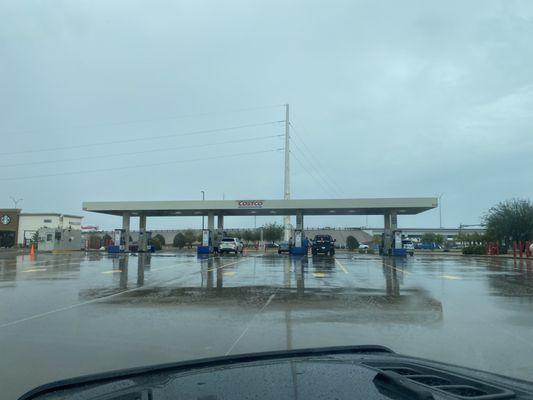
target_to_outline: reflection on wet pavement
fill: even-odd
[[[0,382],[14,397],[33,386],[52,380],[105,370],[233,353],[346,344],[383,344],[399,352],[485,369],[522,378],[533,376],[533,343],[530,338],[533,327],[533,262],[476,258],[425,256],[395,260],[363,255],[338,254],[336,259],[328,257],[296,257],[255,254],[250,255],[198,258],[186,254],[136,255],[112,257],[97,253],[41,254],[34,260],[12,252],[0,253],[0,337],[3,342]]]

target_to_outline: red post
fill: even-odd
[[[530,240],[526,241],[526,249],[525,247],[526,256],[528,259],[531,255],[530,246],[531,246],[531,242],[529,241]]]
[[[520,258],[523,258],[523,245],[522,241],[520,241],[518,242],[519,248],[519,252]]]

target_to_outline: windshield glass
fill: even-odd
[[[75,376],[154,364],[244,353],[326,346],[381,344],[401,353],[527,379],[533,377],[533,186],[533,1],[478,0],[447,2],[306,1],[163,0],[18,1],[0,1],[0,376],[1,398],[14,399],[38,385]]]

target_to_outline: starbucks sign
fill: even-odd
[[[2,215],[4,216],[0,217],[0,223],[4,225],[8,225],[11,221],[11,217],[8,215]]]

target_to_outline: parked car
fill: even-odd
[[[414,244],[411,240],[407,239],[403,239],[402,242],[402,246],[410,256],[413,256],[414,254],[415,245]]]
[[[242,255],[243,251],[243,244],[240,240],[240,239],[232,237],[224,237],[220,243],[219,248],[219,253],[231,253],[231,252],[236,254],[241,253]]]
[[[360,250],[368,250],[369,248],[369,246],[365,244],[360,244],[359,247]]]
[[[280,242],[278,248],[278,254],[286,253],[290,253],[291,246],[290,242]]]
[[[312,255],[323,254],[333,256],[335,253],[335,249],[334,245],[335,241],[330,235],[316,235],[312,243]]]

